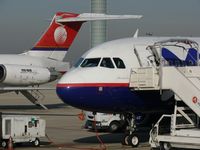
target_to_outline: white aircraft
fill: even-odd
[[[174,102],[174,93],[171,91],[164,91],[163,97],[160,96],[160,91],[141,91],[131,90],[129,87],[130,74],[132,68],[154,66],[158,66],[160,62],[160,52],[168,65],[187,66],[196,65],[199,61],[198,45],[200,44],[200,38],[181,38],[161,37],[137,37],[138,31],[133,37],[120,39],[104,43],[91,49],[84,54],[82,56],[71,70],[62,76],[57,85],[57,95],[66,103],[75,107],[89,111],[98,112],[120,113],[124,115],[128,122],[130,127],[130,133],[124,137],[123,142],[125,144],[130,144],[133,146],[137,146],[138,142],[132,144],[134,135],[133,129],[135,125],[134,121],[138,113],[146,114],[146,116],[150,116],[150,119],[154,120],[160,116],[155,117],[155,115],[164,112],[168,112],[175,107],[171,107]],[[159,44],[163,44],[164,46],[161,52],[158,50]]]
[[[64,73],[69,69],[69,63],[63,62],[63,60],[68,50],[75,38],[82,24],[87,21],[100,20],[123,19],[137,18],[141,18],[141,16],[131,15],[111,15],[88,13],[78,14],[63,12],[57,12],[53,18],[48,28],[37,43],[36,43],[32,49],[25,52],[21,54],[15,55],[10,54],[4,55],[0,55],[0,93],[14,91],[17,93],[19,92],[25,96],[29,100],[33,103],[47,109],[43,104],[39,103],[38,99],[41,93],[37,90],[47,90],[53,88],[43,87],[39,87],[39,85],[53,81],[59,78]]]
[[[10,54],[0,55],[0,91],[1,93],[13,91],[17,93],[19,92],[25,96],[29,100],[33,103],[47,109],[44,105],[40,104],[38,99],[41,93],[37,90],[50,89],[52,88],[45,88],[47,87],[40,88],[39,85],[53,81],[59,78],[62,73],[66,72],[69,67],[69,63],[63,61],[64,58],[68,50],[80,28],[82,22],[77,22],[76,24],[70,23],[63,25],[57,23],[55,18],[61,17],[65,18],[74,17],[78,16],[78,14],[67,13],[63,12],[58,12],[54,16],[50,25],[46,31],[42,36],[38,42],[34,46],[34,47],[26,52],[19,54]]]

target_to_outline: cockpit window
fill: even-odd
[[[114,68],[114,66],[110,58],[103,58],[100,65],[102,67],[110,68]]]
[[[118,58],[113,58],[115,64],[117,68],[124,69],[126,68],[124,63],[122,59]]]
[[[94,67],[98,66],[99,63],[101,58],[90,58],[86,59],[82,62],[81,67]]]
[[[77,59],[79,60],[74,64],[74,67],[78,67],[82,62],[84,59],[85,58],[80,57],[82,58]]]

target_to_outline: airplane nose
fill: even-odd
[[[69,105],[80,109],[89,110],[96,107],[96,105],[95,101],[90,101],[90,96],[87,95],[89,95],[88,90],[84,90],[83,88],[76,86],[70,86],[70,84],[57,84],[56,91],[59,98],[65,103]]]
[[[82,82],[83,80],[84,82],[84,77],[80,71],[79,69],[74,69],[69,72],[68,72],[62,76],[60,80],[58,82],[56,88],[56,92],[59,98],[65,103],[74,107],[81,108],[82,108],[82,103],[83,105],[82,98],[82,91],[80,87]]]
[[[74,107],[85,110],[92,111],[101,111],[108,112],[111,110],[115,111],[115,112],[119,111],[120,107],[125,102],[120,99],[125,99],[131,95],[127,87],[127,84],[122,83],[122,84],[117,83],[118,87],[114,87],[117,85],[113,83],[97,83],[93,81],[93,78],[87,78],[88,73],[87,70],[82,69],[81,72],[74,70],[71,72],[66,73],[59,81],[56,87],[56,91],[59,98],[65,103]],[[120,94],[125,92],[128,94]]]
[[[83,85],[81,84],[80,86],[79,84],[75,85],[73,83],[72,87],[70,84],[57,84],[57,86],[56,90],[57,94],[62,101],[67,104],[80,109],[89,110],[97,110],[99,106],[102,107],[102,102],[98,100],[96,101],[93,100],[97,93],[96,90],[97,88],[86,87],[82,87]],[[97,103],[101,102],[100,104]]]
[[[74,79],[75,77],[67,73],[69,75],[66,75],[62,78],[61,78],[56,87],[56,92],[59,98],[65,103],[74,107],[81,109],[85,108],[87,103],[85,100],[86,96],[88,99],[88,94],[87,90],[84,90],[83,85],[84,87],[83,83],[79,83],[77,80],[77,79],[78,78]],[[78,79],[79,79],[82,77],[80,76]]]
[[[73,93],[73,89],[72,91],[71,88],[65,84],[57,84],[56,91],[56,92],[58,96],[63,102],[72,106],[77,106],[73,103],[77,102],[74,100],[74,96],[77,94]]]

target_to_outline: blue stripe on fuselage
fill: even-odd
[[[65,103],[78,108],[92,111],[117,112],[141,111],[143,109],[148,109],[146,110],[152,109],[159,108],[162,106],[166,106],[166,103],[162,102],[161,103],[159,91],[141,91],[143,92],[136,91],[132,91],[127,87],[103,87],[102,91],[99,91],[99,87],[57,87],[57,94]]]

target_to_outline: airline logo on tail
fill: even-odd
[[[65,28],[61,26],[59,27],[57,27],[54,33],[54,39],[57,44],[64,44],[67,38],[67,32]]]
[[[56,22],[56,20],[57,18],[62,19],[74,17],[76,17],[79,15],[77,14],[61,12],[58,12],[54,17],[49,27],[46,32],[45,32],[41,38],[32,49],[32,50],[49,51],[55,50],[60,51],[65,51],[69,48],[78,32],[83,22],[69,22],[64,24],[60,24]]]

